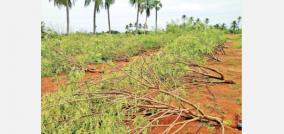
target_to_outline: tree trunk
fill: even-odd
[[[146,13],[145,23],[144,26],[145,24],[144,33],[145,34],[146,34],[147,26],[147,21],[148,17]]]
[[[93,20],[93,33],[96,34],[96,15],[97,11],[95,10],[97,10],[96,5],[95,3],[94,7],[94,11]]]
[[[157,9],[156,7],[156,11],[155,24],[155,30],[157,33]]]
[[[69,8],[70,7],[66,6],[66,10],[67,20],[67,34],[69,34]]]
[[[111,33],[111,30],[110,19],[109,6],[107,7],[108,19],[108,23],[109,29],[109,33]]]
[[[139,13],[140,5],[141,4],[137,3],[137,15],[136,22],[135,27],[136,25],[136,33],[138,31],[138,27],[139,19]]]

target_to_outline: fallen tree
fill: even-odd
[[[83,102],[87,104],[90,110],[90,113],[81,115],[75,119],[72,117],[62,120],[58,120],[59,124],[60,124],[76,120],[82,120],[87,117],[96,117],[104,114],[105,110],[98,110],[96,105],[99,102],[106,106],[110,106],[121,105],[119,112],[124,118],[120,121],[125,125],[131,126],[127,133],[140,133],[151,130],[152,128],[159,127],[165,128],[163,134],[168,134],[168,132],[177,133],[190,123],[195,122],[206,123],[221,129],[222,134],[224,134],[224,126],[221,118],[211,116],[207,114],[195,104],[191,102],[178,92],[181,89],[178,89],[174,86],[169,86],[165,83],[175,83],[175,81],[163,81],[151,67],[144,63],[145,66],[141,67],[140,72],[136,72],[139,74],[139,78],[131,73],[127,70],[121,71],[123,72],[123,76],[105,80],[97,81],[90,81],[80,82],[77,91],[68,98],[65,102],[51,106],[46,107],[43,109],[48,109],[52,107],[66,105],[77,105]],[[202,76],[198,79],[205,79],[202,81],[196,81],[196,83],[209,82],[204,80],[208,78],[213,78],[219,80],[224,81],[224,76],[216,70],[196,64],[179,62],[179,63],[186,64],[190,67],[192,73]],[[130,87],[120,88],[114,84],[119,83],[126,80],[129,81],[134,81],[136,86],[144,90],[139,92]],[[165,125],[161,125],[158,123],[161,119],[175,115],[175,120],[171,124]],[[133,125],[137,117],[141,116],[145,119],[147,123],[137,126]],[[112,86],[96,88],[91,90],[88,88],[92,87],[96,87],[102,83]],[[163,98],[169,98],[168,101],[157,96],[163,96]],[[194,77],[191,73],[191,76],[187,76],[185,78]],[[216,75],[209,74],[209,71],[210,71]],[[172,101],[176,103],[176,105],[172,105]],[[178,127],[172,132],[174,127]],[[118,114],[116,111],[114,114]]]

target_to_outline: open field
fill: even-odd
[[[161,133],[238,133],[242,132],[236,128],[241,118],[241,42],[241,35],[227,34],[223,31],[215,28],[202,25],[194,27],[190,24],[182,25],[170,24],[165,32],[149,33],[140,35],[128,34],[107,34],[97,35],[76,33],[66,36],[61,35],[44,39],[42,45],[42,133]]]

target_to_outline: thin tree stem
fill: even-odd
[[[96,20],[97,6],[95,2],[94,9],[93,22],[93,32],[95,35],[96,31]]]
[[[67,3],[66,7],[66,11],[67,23],[67,34],[69,34],[69,7]]]
[[[155,19],[156,17],[155,21],[156,19],[155,24],[155,30],[157,33],[157,6],[156,8],[156,15]]]
[[[136,25],[135,23],[136,28],[136,32],[138,32],[138,27],[139,19],[139,15],[140,5],[138,1],[137,3],[137,12]]]
[[[109,33],[111,33],[111,29],[110,18],[109,6],[107,7],[108,19],[108,23],[109,29]]]

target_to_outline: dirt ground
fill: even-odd
[[[219,84],[207,86],[192,87],[188,87],[188,94],[187,98],[192,102],[198,105],[203,111],[209,115],[219,117],[223,119],[225,127],[225,134],[241,134],[242,132],[236,128],[237,122],[241,119],[242,105],[242,49],[237,47],[237,42],[230,41],[225,44],[227,48],[225,49],[226,55],[220,55],[221,62],[212,61],[208,61],[207,66],[213,68],[217,70],[223,74],[226,80],[233,80],[236,84]],[[220,134],[222,129],[213,129],[212,126],[207,126],[197,122],[192,122],[187,125],[180,131],[176,134]],[[169,125],[175,120],[177,116],[172,116],[160,120],[159,125]],[[161,134],[165,129],[164,127],[155,127],[149,134]],[[169,133],[172,133],[181,126],[176,125]],[[228,37],[231,39],[236,38],[233,36]],[[184,119],[178,119],[181,121]]]

